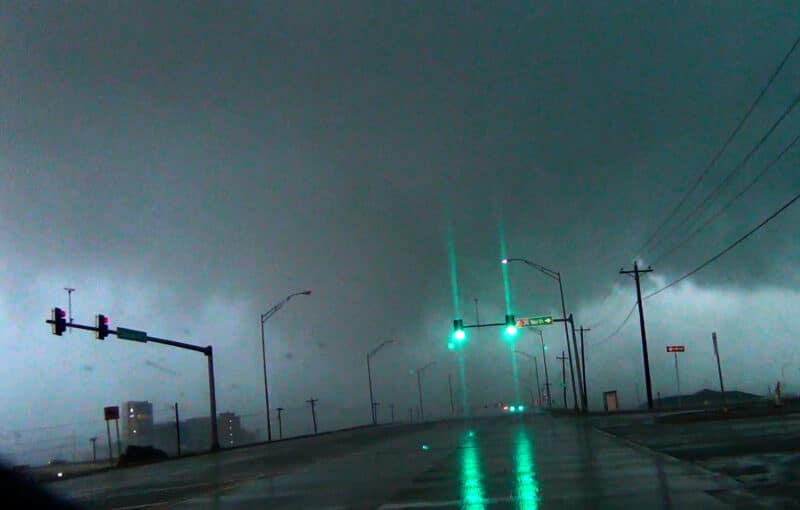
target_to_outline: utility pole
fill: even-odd
[[[722,394],[723,406],[727,408],[723,379],[718,349],[717,336],[717,332],[712,332],[712,338],[714,350],[715,355],[717,363],[718,373],[720,384],[720,389]]]
[[[450,402],[451,411],[451,415],[454,416],[455,414],[455,410],[453,394],[452,385],[452,379],[451,374],[448,374],[448,383]]]
[[[413,408],[409,408],[409,423],[413,423]]]
[[[578,350],[577,337],[574,325],[573,315],[570,312],[569,319],[570,325],[572,332],[572,339],[575,356],[575,360],[574,362],[578,378],[578,388],[581,399],[581,408],[585,413],[586,409],[586,397],[584,393],[584,385],[582,379],[581,357]]]
[[[311,398],[305,402],[310,403],[312,415],[313,424],[314,432],[315,436],[317,433],[317,425],[315,411],[315,405],[317,401],[318,403],[318,399]]]
[[[679,408],[682,408],[682,397],[680,387],[679,369],[677,351],[673,351],[674,359],[676,379],[677,392],[678,396],[678,404]]]
[[[556,358],[561,361],[562,367],[562,384],[563,396],[564,408],[566,409],[568,408],[567,403],[566,377],[565,367],[565,363],[568,358],[563,350],[561,356]]]
[[[374,402],[373,405],[373,413],[375,417],[375,422],[376,426],[378,422],[377,418],[378,414],[378,408],[380,404],[380,402]]]
[[[175,402],[175,415],[176,435],[177,455],[180,456],[181,454],[181,437],[180,430],[179,409],[178,402]]]
[[[392,403],[390,404],[391,416],[391,423],[394,423],[395,419],[394,410],[394,403]]]
[[[645,375],[646,390],[649,410],[653,410],[653,403],[652,386],[650,372],[645,324],[645,320],[643,311],[640,282],[640,274],[654,271],[649,266],[648,269],[639,269],[637,261],[634,261],[634,270],[628,270],[620,269],[620,274],[633,274],[635,279],[637,295],[637,304],[639,313],[642,347],[643,360]]]
[[[541,330],[537,329],[537,331],[540,337],[542,352],[544,369],[545,373],[545,381],[546,393],[549,407],[552,408],[552,403],[550,383],[549,379],[548,370],[547,360],[546,349],[543,338],[543,334]]]
[[[71,294],[77,289],[69,287],[65,287],[64,290],[67,291],[68,295],[68,307],[69,323],[72,324],[73,322],[73,318],[71,300]],[[70,332],[71,334],[71,330],[70,328]]]
[[[281,407],[278,407],[277,410],[278,414],[277,419],[278,419],[279,431],[279,439],[282,439],[282,413],[285,409]]]
[[[580,350],[581,362],[583,373],[582,372],[583,390],[583,398],[584,412],[588,412],[588,396],[587,389],[586,370],[584,342],[584,333],[592,330],[589,328],[584,328],[582,325],[579,329],[580,335]]]
[[[96,463],[97,459],[96,452],[96,445],[97,437],[92,437],[88,439],[91,442],[92,446],[92,463]]]

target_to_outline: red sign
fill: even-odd
[[[106,421],[111,420],[119,420],[119,406],[110,406],[108,407],[104,407],[104,416]]]
[[[666,346],[666,352],[685,352],[685,346],[681,345],[676,345],[672,346]]]

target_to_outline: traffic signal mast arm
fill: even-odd
[[[506,326],[505,322],[500,323],[500,322],[496,323],[488,323],[469,325],[465,325],[461,327],[464,329],[472,328],[491,327],[502,326]]]
[[[191,344],[165,339],[148,336],[147,335],[143,342],[151,342],[190,350],[207,354],[208,352],[208,347],[203,347]],[[98,332],[99,327],[84,325],[76,323],[67,323],[65,327],[78,329],[95,332]],[[116,329],[108,329],[108,334],[119,335]],[[45,322],[48,324],[55,324],[56,320],[50,319]]]

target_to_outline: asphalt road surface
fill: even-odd
[[[738,480],[765,505],[785,509],[800,509],[800,453],[797,446],[800,442],[800,414],[777,414],[777,415],[740,419],[719,420],[704,422],[669,424],[658,423],[653,420],[621,418],[615,421],[609,418],[593,421],[604,430],[657,451],[694,463]]]
[[[188,509],[299,509],[378,508],[384,510],[423,508],[467,508],[473,510],[503,508],[535,509],[564,508],[732,508],[731,503],[756,507],[731,479],[638,446],[594,429],[581,418],[554,418],[543,415],[508,415],[491,418],[365,429],[218,453],[110,472],[49,484],[49,488],[64,498],[88,508],[108,509],[163,508]]]

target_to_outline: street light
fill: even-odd
[[[375,355],[378,351],[388,344],[397,342],[396,340],[392,339],[383,342],[371,351],[366,354],[366,358],[368,371],[368,378],[370,401],[370,406],[372,421],[373,425],[377,425],[377,418],[375,410],[375,404],[373,398],[372,380],[371,375],[370,361],[371,357]]]
[[[306,291],[298,292],[291,294],[283,300],[275,305],[266,312],[260,315],[263,371],[265,398],[267,425],[267,441],[271,442],[272,438],[271,431],[270,410],[268,388],[267,370],[266,359],[265,340],[264,325],[266,321],[282,308],[294,297],[300,295],[311,295],[311,289]]]
[[[436,363],[435,361],[431,361],[422,367],[416,370],[416,373],[418,385],[419,406],[420,414],[420,422],[424,421],[424,414],[422,394],[421,383],[421,376],[423,372]]]
[[[572,358],[571,349],[569,341],[569,332],[567,324],[567,318],[564,297],[562,279],[560,273],[523,258],[505,258],[500,261],[504,264],[512,262],[521,262],[537,270],[558,282],[559,288],[562,311],[562,316],[564,320],[564,326],[567,349],[570,358]],[[570,372],[572,383],[573,399],[575,411],[578,411],[578,401],[575,383],[575,374],[572,362],[570,362]],[[574,323],[573,326],[573,342],[575,345],[575,352],[578,352],[574,331]],[[575,362],[580,376],[580,366],[576,355]],[[585,408],[585,397],[583,394],[581,400]]]

